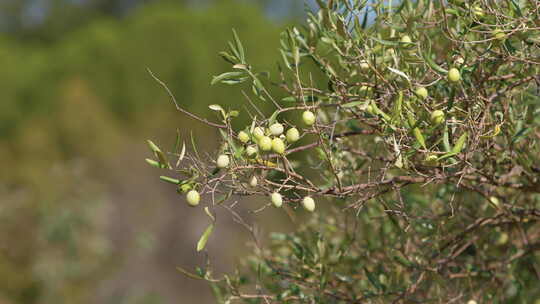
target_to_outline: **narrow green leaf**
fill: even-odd
[[[197,251],[199,252],[204,249],[207,243],[208,239],[212,233],[214,228],[214,224],[210,224],[204,232],[200,238],[197,244]]]
[[[216,104],[211,104],[213,105],[209,105],[209,108],[214,111],[223,111],[222,107],[221,106]]]
[[[461,152],[463,148],[467,138],[468,134],[469,133],[465,132],[458,138],[458,140],[455,145],[452,149],[451,152],[455,154],[457,154]]]
[[[421,131],[418,127],[417,127],[413,129],[413,133],[417,141],[423,148],[427,150],[426,143],[425,144],[425,139]]]
[[[241,72],[225,72],[227,73],[223,73],[217,76],[214,76],[211,82],[211,85],[213,85],[224,80],[234,80],[233,78],[240,76],[241,76],[245,73]]]
[[[381,284],[379,280],[373,273],[369,272],[367,268],[364,267],[364,271],[365,271],[369,280],[372,284],[375,287],[380,290],[383,290],[384,288],[382,284]]]
[[[356,106],[364,104],[364,101],[354,101],[356,102],[351,102],[341,105],[342,108],[347,108],[356,107]]]
[[[449,71],[445,69],[436,64],[428,53],[423,53],[423,57],[429,66],[434,70],[440,73],[447,74],[448,72]]]
[[[160,179],[163,181],[173,184],[177,185],[180,184],[180,180],[173,178],[165,176],[160,176]]]
[[[157,168],[162,168],[162,167],[159,162],[155,161],[156,160],[148,159],[148,158],[144,160],[150,165]]]
[[[150,140],[147,140],[147,142],[152,152],[157,152],[157,151],[161,152],[160,148],[154,143]]]
[[[520,7],[518,3],[517,4],[515,0],[510,0],[511,4],[512,2],[512,7],[515,13],[520,17],[524,16],[523,15]]]
[[[399,46],[400,44],[400,43],[396,41],[392,41],[380,39],[374,37],[370,38],[374,40],[379,43],[388,46]]]
[[[167,159],[165,155],[158,146],[151,141],[152,140],[147,140],[147,142],[150,148],[154,154],[159,160],[159,161],[162,166],[162,167],[166,167],[170,168],[170,166]]]
[[[239,56],[242,63],[245,63],[245,52],[242,44],[235,30],[233,28],[233,34],[235,42],[236,47],[239,53]]]
[[[409,82],[410,82],[410,79],[408,75],[407,75],[403,72],[399,70],[389,67],[387,68],[394,73],[395,73],[404,78]]]
[[[451,151],[443,155],[437,159],[439,161],[456,155],[460,153],[462,150],[466,141],[468,134],[466,131],[464,134],[462,134],[458,140],[455,145],[451,150]]]
[[[216,218],[215,220],[214,214],[213,216],[208,207],[208,206],[204,208],[205,213],[210,217],[213,222],[215,222]]]
[[[186,147],[185,143],[184,141],[181,152],[178,158],[176,165],[176,167],[178,167],[180,163],[183,159],[185,157]]]
[[[224,51],[220,52],[219,51],[219,55],[227,62],[234,65],[235,64],[236,64],[238,60],[239,59],[232,55]]]

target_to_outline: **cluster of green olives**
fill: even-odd
[[[245,152],[249,158],[255,157],[260,151],[267,152],[271,151],[284,156],[286,149],[286,143],[291,144],[297,142],[301,136],[300,132],[296,127],[292,127],[285,131],[284,125],[276,121],[265,129],[260,126],[253,128],[251,132],[242,130],[238,133],[237,138],[242,144],[246,145]],[[200,195],[198,191],[194,190],[190,190],[186,195],[186,200],[189,206],[196,207],[200,202]],[[216,167],[220,169],[228,168],[230,164],[230,156],[226,154],[220,154],[216,160]],[[312,112],[307,110],[302,113],[302,121],[307,126],[312,126],[316,121],[316,115]],[[307,210],[311,212],[315,210],[315,202],[311,197],[307,196],[302,201],[302,206]],[[282,206],[283,200],[281,194],[275,192],[270,195],[272,204],[278,208]],[[252,176],[249,182],[250,187],[255,187],[259,184],[256,176]]]
[[[309,196],[307,196],[303,198],[301,203],[304,209],[310,212],[314,211],[316,206],[313,198]],[[282,196],[279,192],[275,192],[270,195],[271,202],[276,208],[280,208],[281,207],[283,202]]]

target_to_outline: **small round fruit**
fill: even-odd
[[[229,156],[222,154],[223,155],[219,155],[216,162],[218,168],[225,168],[229,166],[230,161]]]
[[[238,134],[238,139],[243,143],[247,143],[250,139],[249,135],[244,131],[240,131]]]
[[[302,206],[303,204],[304,209],[310,212],[313,212],[315,209],[315,201],[310,196],[306,196],[302,201]]]
[[[422,99],[426,99],[428,95],[428,92],[426,88],[424,87],[419,87],[415,90],[415,94]]]
[[[370,67],[367,61],[366,60],[362,60],[359,65],[361,70],[369,70]]]
[[[411,38],[409,37],[411,36],[405,35],[403,36],[402,36],[400,41],[403,43],[407,43],[408,44],[412,42]]]
[[[476,16],[481,17],[485,16],[484,15],[484,10],[479,6],[474,6],[473,8],[473,12]]]
[[[444,112],[440,110],[436,110],[432,112],[430,116],[431,123],[436,126],[437,125],[441,124],[444,121],[445,117]]]
[[[255,127],[257,128],[254,128],[253,132],[253,136],[258,140],[259,140],[263,137],[265,136],[264,130],[260,127]]]
[[[272,141],[272,150],[277,153],[279,154],[283,154],[285,151],[285,145],[283,141],[279,138],[274,138]]]
[[[264,151],[270,151],[272,148],[272,140],[267,136],[262,136],[264,137],[260,138],[258,144],[261,150]]]
[[[303,112],[302,117],[304,123],[309,126],[313,125],[315,123],[316,117],[314,113],[308,110]]]
[[[282,134],[284,130],[284,128],[282,124],[278,123],[275,123],[270,126],[270,133],[275,136],[278,136]]]
[[[280,208],[282,206],[282,202],[283,203],[281,194],[275,192],[271,194],[271,200],[272,204],[277,208]]]
[[[461,76],[459,70],[455,68],[451,68],[448,73],[448,80],[451,82],[458,82],[461,78]]]
[[[253,146],[248,146],[246,149],[246,153],[248,157],[254,157],[257,153],[257,148]]]
[[[431,154],[427,156],[426,157],[424,160],[425,165],[430,166],[437,166],[438,164],[438,159],[437,155],[433,154]]]
[[[497,208],[498,207],[500,203],[499,199],[495,196],[491,196],[490,198],[490,202],[494,204]]]
[[[249,184],[252,187],[256,187],[258,183],[258,180],[256,176],[254,176],[250,179]]]
[[[499,40],[503,40],[506,38],[506,34],[503,31],[499,29],[495,29],[492,33],[495,39]]]
[[[191,190],[187,193],[186,198],[188,205],[194,207],[198,205],[200,201],[200,194],[195,190]]]
[[[499,245],[503,245],[507,243],[509,239],[509,237],[508,233],[504,232],[502,232],[499,236],[496,242],[498,246]]]
[[[286,139],[289,143],[293,143],[299,140],[300,136],[299,130],[295,128],[291,128],[287,130],[286,135]]]
[[[361,93],[369,93],[372,89],[372,88],[365,85],[361,85],[363,86],[360,86],[359,91]]]
[[[369,104],[366,108],[366,110],[369,114],[374,115],[375,115],[375,110],[373,106],[374,105]]]

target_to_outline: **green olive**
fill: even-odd
[[[302,201],[302,205],[306,211],[313,212],[315,209],[315,201],[310,196],[306,196]]]
[[[430,118],[431,123],[436,126],[440,124],[444,121],[445,117],[445,115],[443,111],[439,110],[436,110],[431,113]]]
[[[285,151],[285,145],[283,141],[279,138],[274,138],[272,141],[272,150],[277,153],[279,154],[283,154]]]
[[[238,134],[238,139],[243,143],[247,143],[250,139],[249,135],[244,131],[240,131]]]
[[[186,198],[188,205],[194,207],[198,205],[200,201],[200,194],[195,190],[191,190],[187,193]]]
[[[219,155],[216,162],[218,168],[225,168],[229,166],[230,160],[228,155],[222,154],[223,155]]]
[[[459,70],[456,68],[451,68],[448,73],[448,80],[451,82],[456,82],[460,81],[461,77]]]
[[[415,90],[415,94],[422,99],[426,99],[428,95],[428,92],[426,88],[424,87],[419,87]]]
[[[281,194],[275,192],[271,194],[271,201],[273,205],[277,208],[280,208],[282,205],[282,198]]]
[[[308,126],[310,126],[314,124],[316,120],[316,117],[314,113],[308,110],[306,111],[304,111],[302,115],[303,122]]]
[[[262,136],[264,137],[260,138],[258,144],[259,146],[262,151],[270,151],[272,148],[272,142],[271,138],[267,136]]]
[[[290,128],[286,133],[286,139],[289,143],[293,143],[299,140],[300,136],[298,129],[294,128]]]

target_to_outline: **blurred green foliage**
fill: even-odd
[[[47,31],[42,35],[34,32],[42,41],[20,39],[24,33],[14,37],[12,32],[0,37],[0,92],[0,156],[2,167],[0,174],[0,273],[0,303],[89,303],[95,300],[95,288],[119,266],[121,257],[110,239],[110,205],[116,193],[129,188],[133,197],[150,190],[140,190],[139,183],[145,182],[130,178],[136,169],[128,165],[133,157],[142,161],[146,146],[140,138],[148,135],[164,134],[165,143],[174,143],[169,130],[177,128],[187,135],[187,126],[212,145],[213,131],[197,125],[172,111],[173,106],[164,92],[150,77],[146,69],[150,69],[168,84],[181,103],[196,113],[203,113],[208,104],[216,103],[233,106],[243,96],[239,90],[222,87],[209,90],[212,74],[220,74],[227,66],[216,54],[230,37],[230,28],[234,27],[249,43],[251,61],[265,68],[272,67],[277,50],[278,28],[255,7],[233,1],[221,1],[215,5],[202,9],[161,2],[140,7],[121,19],[114,18],[114,14],[99,14],[94,10],[82,11],[70,16],[72,7],[63,7],[64,20],[53,20],[58,23],[84,17],[89,21],[84,25],[69,27],[45,23]],[[138,300],[114,299],[114,303],[156,303],[155,296],[145,296]]]

